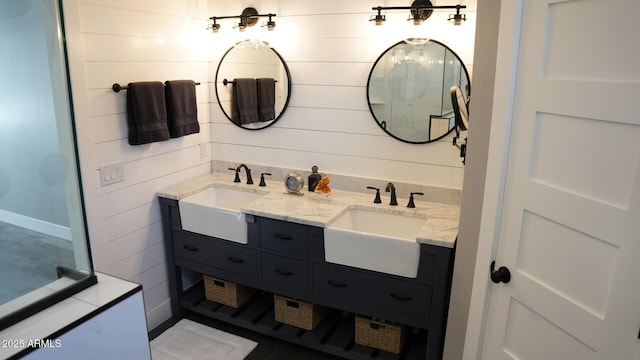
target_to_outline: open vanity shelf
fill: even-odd
[[[435,360],[441,357],[451,278],[454,249],[420,243],[420,260],[417,278],[408,278],[325,262],[323,228],[251,215],[246,217],[248,241],[245,245],[183,230],[177,200],[160,198],[168,266],[173,316],[180,317],[187,311],[196,313],[347,359],[378,359]],[[400,355],[355,344],[355,314],[405,325],[408,330],[405,342]],[[306,330],[275,321],[274,294],[297,299],[330,308],[329,314],[312,330]],[[211,276],[257,289],[257,293],[237,309],[206,299],[203,280],[196,280],[194,285],[183,284],[184,274]]]
[[[298,344],[334,355],[349,359],[375,359],[420,360],[425,359],[427,335],[427,331],[423,329],[413,328],[405,343],[402,353],[398,355],[364,346],[354,343],[354,314],[334,309],[312,330],[303,329],[275,321],[273,294],[268,292],[262,292],[255,295],[238,309],[205,299],[203,284],[198,284],[187,291],[182,299],[181,304],[184,310],[190,311],[280,339]]]

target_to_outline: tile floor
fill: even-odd
[[[75,269],[75,262],[73,254],[72,242],[6,223],[0,221],[0,285],[0,304],[1,304],[49,283],[57,278],[56,266],[60,265]]]

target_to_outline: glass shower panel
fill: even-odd
[[[89,251],[78,169],[73,122],[59,2],[54,0],[0,0],[0,249],[0,328],[4,328],[94,283],[95,279]]]

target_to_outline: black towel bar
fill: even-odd
[[[225,77],[222,82],[225,86],[229,84],[234,84],[234,81],[228,80]],[[277,83],[279,81],[275,80],[273,80]]]
[[[121,90],[125,90],[129,89],[125,86],[122,86],[118,83],[114,83],[112,86],[112,90],[117,93],[118,92],[120,92]],[[200,82],[196,82],[195,85],[199,85],[201,84]]]

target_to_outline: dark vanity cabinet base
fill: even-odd
[[[382,359],[433,360],[441,358],[453,260],[453,249],[422,244],[418,278],[411,279],[324,262],[323,230],[320,228],[260,217],[247,216],[249,240],[247,244],[239,244],[182,230],[177,201],[160,198],[169,274],[173,316],[182,317],[186,310],[227,322],[238,326],[348,359]],[[402,351],[399,355],[355,344],[355,313],[405,325],[410,329]],[[273,294],[295,298],[332,308],[329,313],[314,330],[305,330],[275,321]],[[203,280],[188,285],[183,283],[187,273],[205,274],[261,290],[238,309],[205,299]]]

